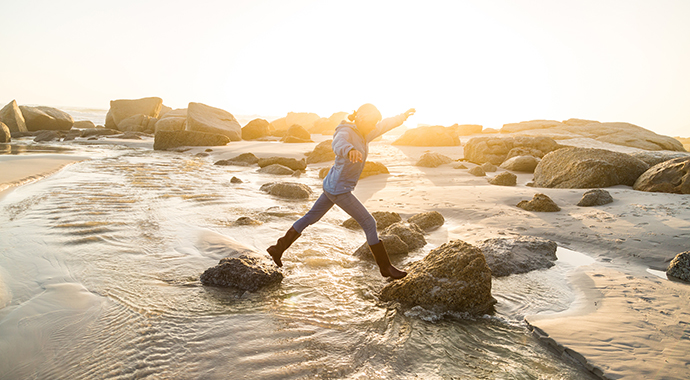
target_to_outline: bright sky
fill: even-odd
[[[241,115],[254,114],[282,116],[289,111],[315,112],[322,116],[351,110],[368,101],[377,105],[387,117],[415,107],[418,113],[408,124],[422,123],[446,125],[475,123],[490,127],[523,120],[583,118],[604,121],[626,121],[666,135],[690,136],[690,0],[552,0],[400,1],[353,0],[347,1],[285,0],[174,1],[169,0],[67,1],[1,1],[0,41],[4,42],[0,65],[0,107],[15,98],[19,104],[108,108],[110,99],[160,96],[169,107],[182,108],[190,101],[202,102]]]

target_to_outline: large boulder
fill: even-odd
[[[490,312],[496,301],[491,294],[491,272],[480,249],[464,242],[459,240],[454,240],[433,250],[422,260],[414,263],[407,268],[408,275],[402,279],[391,282],[381,290],[380,299],[384,301],[396,301],[407,307],[421,306],[426,309],[438,312],[452,311],[480,315]]]
[[[201,103],[189,102],[187,110],[187,120],[186,129],[190,131],[194,131],[219,134],[227,136],[232,141],[240,141],[242,133],[240,125],[232,114],[224,110],[206,105]]]
[[[534,195],[532,200],[523,200],[518,203],[517,207],[521,208],[527,211],[540,212],[557,212],[561,210],[560,208],[551,198],[544,194],[539,193]]]
[[[154,118],[159,118],[162,107],[162,99],[157,97],[147,97],[149,98],[133,99],[122,99],[110,101],[110,108],[108,113],[113,125],[109,125],[108,117],[106,117],[106,127],[111,128],[118,128],[121,121],[131,116],[142,114]]]
[[[3,107],[0,111],[0,122],[2,122],[9,128],[10,132],[28,132],[23,114],[16,102],[16,100],[12,100],[12,101]]]
[[[678,254],[671,262],[666,272],[667,276],[680,279],[685,281],[690,282],[690,251],[686,251]]]
[[[191,131],[160,131],[155,133],[153,150],[164,150],[184,146],[223,146],[230,142],[227,136],[216,134]]]
[[[690,157],[690,153],[684,152],[658,151],[640,151],[636,152],[630,153],[630,155],[643,161],[652,167],[660,163],[674,159],[684,157]]]
[[[600,149],[568,147],[559,149],[544,156],[534,171],[534,181],[536,187],[557,188],[601,188],[619,185],[633,186],[638,177],[650,167],[642,161],[627,154]]]
[[[578,202],[577,206],[583,207],[587,207],[603,205],[608,204],[613,202],[613,199],[611,195],[608,191],[601,189],[593,189],[584,193],[582,199]]]
[[[398,213],[394,212],[380,211],[376,211],[371,213],[372,217],[375,219],[378,230],[383,230],[391,225],[402,221],[401,217]],[[361,227],[354,218],[349,218],[341,224],[344,227],[351,229],[361,229]]]
[[[637,178],[633,186],[635,190],[651,192],[659,192],[683,194],[690,194],[690,157],[680,157],[675,159],[660,163],[650,168]]]
[[[302,143],[313,142],[310,134],[308,130],[302,126],[298,124],[292,124],[287,130],[284,136],[282,137],[281,141],[287,143]]]
[[[494,238],[485,240],[478,245],[485,257],[486,261],[494,277],[501,277],[513,274],[527,273],[534,270],[551,268],[557,259],[556,253],[557,245],[555,242],[542,238],[527,236],[521,236],[516,238]]]
[[[65,112],[52,107],[40,106],[35,107],[25,106],[19,106],[25,120],[28,131],[51,130],[70,130],[74,123],[72,116]]]
[[[421,248],[427,244],[426,239],[425,241],[423,230],[418,225],[411,223],[398,222],[387,227],[380,235],[396,235],[407,244],[410,250]]]
[[[292,199],[308,199],[313,192],[309,186],[301,183],[285,182],[273,182],[271,183],[267,183],[261,186],[260,190],[275,196]]]
[[[383,243],[386,250],[390,257],[400,256],[409,253],[409,247],[401,238],[396,235],[381,235],[379,238]],[[373,261],[374,258],[370,248],[367,242],[365,242],[355,251],[353,255],[361,259]]]
[[[242,140],[253,140],[263,138],[271,135],[271,131],[269,122],[264,119],[257,118],[252,120],[243,127],[242,128]]]
[[[419,127],[407,130],[404,134],[392,143],[393,145],[412,146],[455,146],[460,145],[460,142],[452,129],[441,126],[429,126],[425,127]]]
[[[175,109],[167,112],[161,116],[155,125],[155,131],[180,131],[186,129],[187,109]]]
[[[335,154],[332,148],[332,139],[329,139],[317,144],[313,151],[309,153],[306,160],[307,164],[310,164],[323,162],[334,161],[335,157]]]
[[[260,158],[257,163],[258,163],[259,167],[264,167],[275,164],[279,164],[287,167],[293,170],[305,170],[307,166],[306,160],[304,159],[297,160],[297,159],[285,157],[270,157],[268,158]]]
[[[206,286],[231,287],[247,291],[256,291],[264,287],[282,282],[283,277],[282,273],[273,265],[271,261],[262,256],[252,253],[246,253],[235,257],[227,257],[220,260],[219,264],[206,270],[200,277],[201,283]]]
[[[347,112],[337,112],[326,118],[321,118],[315,121],[312,127],[313,128],[309,128],[309,132],[313,134],[333,135],[335,129],[341,122],[347,118],[348,114]]]
[[[509,158],[500,165],[501,168],[512,171],[522,172],[529,173],[533,173],[536,167],[539,163],[540,159],[530,155],[525,155],[523,156],[516,156]]]
[[[78,129],[82,130],[91,129],[95,129],[96,127],[95,123],[93,121],[89,120],[78,120],[80,121],[75,121],[72,127],[72,129]]]
[[[11,142],[11,134],[10,130],[7,125],[5,125],[1,120],[0,123],[0,143],[7,143]]]
[[[409,223],[413,223],[420,227],[424,231],[429,231],[434,230],[442,226],[445,222],[445,218],[439,212],[435,211],[429,211],[416,214],[411,217],[406,221]]]
[[[428,152],[422,155],[415,165],[415,166],[435,168],[441,165],[451,163],[453,160],[449,157],[438,153]]]
[[[553,138],[545,137],[531,137],[527,136],[499,137],[483,136],[470,139],[464,146],[464,156],[466,160],[479,164],[489,162],[495,165],[500,165],[506,160],[510,151],[515,148],[526,148],[539,157],[549,152],[556,150],[559,146]]]
[[[120,121],[118,125],[118,130],[125,132],[135,132],[154,133],[156,130],[156,126],[158,119],[147,115],[139,114],[131,116]]]

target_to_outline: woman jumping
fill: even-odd
[[[389,131],[399,126],[409,117],[415,113],[415,109],[410,109],[402,114],[383,120],[380,111],[372,104],[364,104],[356,111],[348,116],[349,122],[344,121],[336,128],[333,139],[332,148],[336,155],[335,162],[323,182],[323,193],[314,204],[308,213],[294,223],[284,236],[279,239],[275,245],[271,246],[267,250],[278,267],[282,267],[281,259],[284,251],[299,237],[305,228],[321,219],[335,204],[356,220],[365,232],[367,241],[379,267],[382,276],[397,279],[405,277],[407,273],[396,268],[391,264],[386,250],[383,243],[379,239],[375,220],[362,204],[352,193],[362,172],[367,158],[369,142]]]

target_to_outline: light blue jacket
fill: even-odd
[[[401,125],[406,119],[404,114],[381,120],[371,132],[366,137],[362,135],[354,123],[343,121],[336,129],[333,137],[332,148],[336,155],[335,162],[323,182],[323,190],[334,195],[342,194],[353,191],[363,170],[368,154],[368,145],[372,140]],[[354,163],[348,159],[348,154],[351,149],[356,149],[362,153],[362,162]]]

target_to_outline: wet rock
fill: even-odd
[[[584,207],[596,206],[608,204],[613,202],[613,199],[611,195],[608,191],[601,189],[593,189],[584,193],[582,199],[578,202],[577,206]]]
[[[415,165],[415,166],[426,167],[434,168],[444,164],[447,164],[453,161],[450,157],[437,153],[427,152],[422,155]]]
[[[40,106],[36,107],[24,106],[19,106],[26,123],[26,127],[28,131],[50,130],[59,130],[63,131],[70,130],[74,123],[72,116],[65,112],[52,107]]]
[[[0,111],[0,122],[2,122],[7,126],[11,133],[18,132],[28,132],[23,114],[17,104],[16,100],[12,100],[12,101],[3,107]]]
[[[498,238],[488,239],[480,243],[478,246],[482,251],[485,257],[487,263],[494,277],[501,277],[513,274],[527,273],[534,270],[550,268],[555,265],[557,245],[555,242],[542,238],[527,236],[521,236],[516,238]]]
[[[517,183],[517,177],[515,174],[508,172],[502,172],[491,178],[487,181],[492,185],[505,186],[515,186]]]
[[[401,217],[398,213],[394,212],[380,211],[376,211],[371,213],[376,221],[377,227],[378,230],[382,230],[393,224],[403,221]],[[361,226],[356,222],[354,218],[349,218],[341,224],[344,227],[351,229],[361,229]]]
[[[7,143],[11,142],[11,133],[7,125],[0,121],[0,143]]]
[[[132,131],[128,131],[119,135],[115,135],[107,136],[107,138],[113,138],[129,140],[141,140],[143,136],[144,137],[148,137],[151,135],[143,132]]]
[[[477,166],[470,169],[469,169],[468,173],[473,175],[476,176],[486,176],[486,174],[482,167],[481,166]]]
[[[106,128],[118,129],[120,122],[128,117],[140,114],[155,118],[159,118],[162,107],[162,99],[157,97],[147,97],[149,98],[133,99],[122,99],[110,101],[110,107],[106,121]]]
[[[272,157],[268,158],[262,158],[257,161],[258,165],[263,168],[270,165],[277,164],[285,166],[293,170],[305,170],[307,166],[306,160],[304,159],[296,160],[298,159],[283,157]]]
[[[242,128],[242,140],[253,140],[269,136],[271,135],[270,123],[264,119],[257,118],[252,120],[243,127]]]
[[[686,251],[678,254],[671,262],[666,272],[667,276],[680,279],[684,281],[690,282],[690,251]]]
[[[189,102],[187,110],[187,118],[186,129],[190,131],[195,131],[225,135],[231,141],[240,141],[242,132],[240,125],[232,114],[224,110],[199,103]]]
[[[271,183],[267,183],[261,186],[260,190],[264,191],[272,195],[285,198],[294,199],[308,199],[313,192],[310,187],[304,184],[291,182],[273,182]]]
[[[58,131],[54,130],[43,130],[45,131],[40,131],[36,136],[33,141],[36,142],[43,142],[58,141],[62,138],[62,134]]]
[[[89,129],[96,129],[96,126],[92,121],[88,120],[82,120],[78,121],[75,121],[72,127],[72,129],[88,130]]]
[[[651,167],[663,162],[678,158],[685,157],[690,157],[690,153],[684,152],[655,151],[640,151],[638,152],[630,153],[630,155],[643,161]]]
[[[396,235],[382,235],[378,238],[383,242],[387,252],[391,257],[405,255],[410,251],[409,247],[401,238]],[[374,261],[374,258],[369,246],[366,242],[358,248],[354,253],[354,257],[355,256],[365,260]]]
[[[333,140],[329,139],[317,144],[313,151],[309,153],[306,160],[307,164],[334,161],[335,157],[335,154],[332,148],[332,144]]]
[[[99,136],[104,136],[120,134],[121,133],[120,131],[106,128],[93,128],[89,129],[86,129],[81,132],[81,137],[88,138],[86,137]]]
[[[483,136],[470,139],[464,146],[464,157],[469,161],[478,164],[489,162],[495,165],[499,165],[505,161],[510,151],[515,148],[525,148],[531,151],[537,151],[547,153],[556,150],[559,146],[552,138],[546,137],[530,137],[526,136],[504,137]]]
[[[281,140],[282,142],[289,143],[302,143],[313,142],[310,134],[307,129],[300,125],[295,124],[290,126],[287,130],[285,135]]]
[[[392,143],[392,145],[413,146],[457,146],[461,144],[457,136],[452,129],[441,126],[428,126],[426,127],[419,127],[407,130],[404,134]]]
[[[649,168],[647,164],[642,161],[627,154],[600,149],[568,147],[559,149],[544,156],[542,160],[537,166],[534,172],[535,185],[539,187],[554,188],[601,188],[619,185],[633,186],[637,178]]]
[[[244,166],[248,166],[258,164],[259,158],[252,153],[244,153],[230,159],[216,161],[213,165],[227,165]]]
[[[516,206],[527,211],[544,212],[556,212],[561,210],[559,206],[545,194],[538,193],[534,195],[532,200],[528,201],[524,200],[519,202]]]
[[[489,162],[487,162],[481,165],[482,170],[486,173],[492,172],[496,172],[497,170],[497,166]]]
[[[160,131],[155,133],[154,142],[154,150],[165,150],[185,146],[220,146],[225,145],[231,141],[225,135],[192,131]]]
[[[380,235],[397,235],[401,240],[407,244],[410,250],[414,250],[425,246],[427,243],[424,237],[423,230],[418,225],[411,223],[398,222],[387,227]]]
[[[239,184],[243,183],[243,181],[237,177],[235,176],[233,176],[230,181],[231,183],[235,184]]]
[[[262,222],[254,219],[250,217],[240,217],[232,223],[232,225],[237,226],[257,226],[263,224]]]
[[[381,291],[380,297],[381,301],[397,301],[407,307],[420,306],[426,309],[438,312],[448,311],[463,312],[475,315],[479,315],[490,312],[496,301],[491,294],[491,272],[480,249],[459,240],[454,240],[433,250],[422,260],[414,263],[406,268],[408,275],[402,279],[390,282]]]
[[[293,175],[294,171],[291,169],[285,166],[278,164],[273,164],[261,168],[257,171],[262,174],[283,175]]]
[[[445,218],[439,212],[435,211],[430,211],[416,214],[411,217],[406,221],[409,223],[413,223],[420,227],[424,231],[429,231],[434,230],[442,226],[445,222]]]
[[[641,191],[683,194],[690,194],[690,157],[681,157],[657,164],[643,173],[634,183],[633,189]]]
[[[125,132],[142,132],[151,133],[155,132],[158,119],[152,117],[147,115],[139,114],[131,116],[120,121],[118,125],[118,130]]]
[[[540,159],[530,155],[524,156],[516,156],[508,159],[501,164],[500,167],[507,170],[521,172],[529,173],[533,173],[536,167],[539,163]]]
[[[214,267],[208,268],[200,277],[201,283],[206,286],[231,287],[249,291],[256,291],[264,287],[276,284],[282,282],[283,276],[269,260],[261,256],[254,254],[243,254],[238,257],[227,257],[220,260],[219,264]]]

